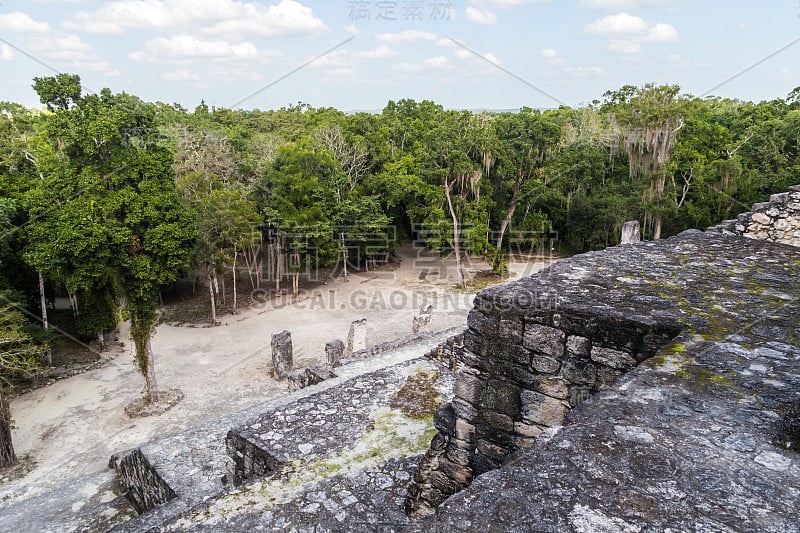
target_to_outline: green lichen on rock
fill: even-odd
[[[441,406],[443,402],[435,386],[440,376],[439,372],[418,370],[415,374],[408,376],[404,385],[389,398],[389,406],[400,411],[406,416],[415,419],[423,419],[432,417],[437,408]]]

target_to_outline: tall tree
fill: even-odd
[[[123,93],[115,95],[105,88],[99,95],[79,96],[44,93],[39,96],[44,100],[57,102],[69,98],[76,104],[68,109],[54,105],[54,112],[47,117],[46,138],[57,153],[40,186],[29,198],[30,214],[28,261],[39,269],[62,277],[74,293],[100,291],[109,286],[119,287],[124,303],[123,312],[130,320],[137,364],[145,379],[148,398],[153,402],[159,398],[150,339],[156,322],[159,288],[176,280],[186,267],[196,233],[191,213],[182,206],[175,189],[172,154],[146,133],[154,126],[153,108],[135,97]]]

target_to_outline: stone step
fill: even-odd
[[[287,467],[299,464],[322,464],[336,472],[340,467],[326,462],[350,449],[369,432],[368,427],[376,415],[382,418],[391,415],[390,411],[384,412],[389,395],[403,385],[407,376],[423,371],[433,372],[441,369],[420,356],[455,333],[458,328],[430,335],[374,358],[356,361],[336,369],[337,377],[311,387],[292,392],[241,412],[162,440],[144,445],[137,449],[177,497],[135,519],[118,526],[117,531],[143,531],[176,520],[229,494],[237,494],[229,482],[234,480],[235,464],[226,448],[226,438],[232,451],[236,449],[235,442],[246,443],[254,455],[273,457],[272,468],[259,470],[258,475],[285,473]],[[436,384],[442,396],[452,389],[452,378],[443,375]],[[414,431],[422,435],[431,425],[418,426]],[[245,481],[241,475],[237,482]],[[426,443],[419,448],[424,451]]]

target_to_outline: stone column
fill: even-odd
[[[366,339],[367,318],[362,318],[351,323],[350,329],[348,334],[347,349],[347,355],[351,356],[356,352],[366,350],[367,346]]]
[[[642,241],[641,240],[640,227],[639,221],[628,221],[623,224],[621,234],[621,239],[620,244],[630,244]]]
[[[289,331],[286,330],[273,333],[271,345],[272,349],[273,374],[276,380],[284,380],[293,366],[293,351],[291,335]]]
[[[336,338],[335,340],[329,341],[325,344],[326,361],[327,367],[329,370],[334,368],[340,366],[342,358],[344,354],[344,342]]]

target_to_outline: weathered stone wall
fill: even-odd
[[[463,365],[458,374],[452,403],[443,407],[434,421],[439,432],[423,462],[411,488],[407,508],[411,516],[424,516],[431,513],[444,499],[466,487],[474,476],[498,468],[512,451],[532,445],[535,438],[548,428],[561,424],[569,411],[602,388],[612,385],[622,374],[653,354],[680,331],[680,326],[672,319],[656,320],[646,316],[629,317],[621,313],[609,313],[600,317],[590,309],[563,310],[528,308],[517,303],[512,289],[507,288],[499,302],[490,291],[480,294],[468,318],[468,329],[463,336],[463,346],[456,348],[457,338],[436,349],[438,362]]]
[[[537,275],[479,292],[464,338],[464,367],[457,376],[454,401],[440,409],[433,421],[439,431],[419,467],[406,503],[412,517],[429,516],[410,531],[534,531],[796,531],[800,489],[800,456],[789,448],[797,425],[794,407],[800,399],[800,314],[800,249],[769,242],[694,230],[668,240],[644,242],[577,256],[555,264]]]
[[[464,331],[450,337],[444,342],[438,344],[436,348],[424,355],[429,359],[447,368],[452,371],[456,372],[462,369],[464,365],[463,361],[464,351]]]
[[[788,192],[772,195],[769,202],[759,203],[754,205],[751,212],[740,214],[736,220],[728,220],[715,227],[708,228],[712,231],[728,234],[742,235],[750,238],[775,242],[796,246],[800,246],[800,184],[789,188]]]
[[[164,480],[138,448],[112,456],[109,462],[109,467],[113,469],[118,473],[119,479],[126,492],[126,496],[137,512],[143,513],[159,506],[171,500],[176,497],[176,493]]]

